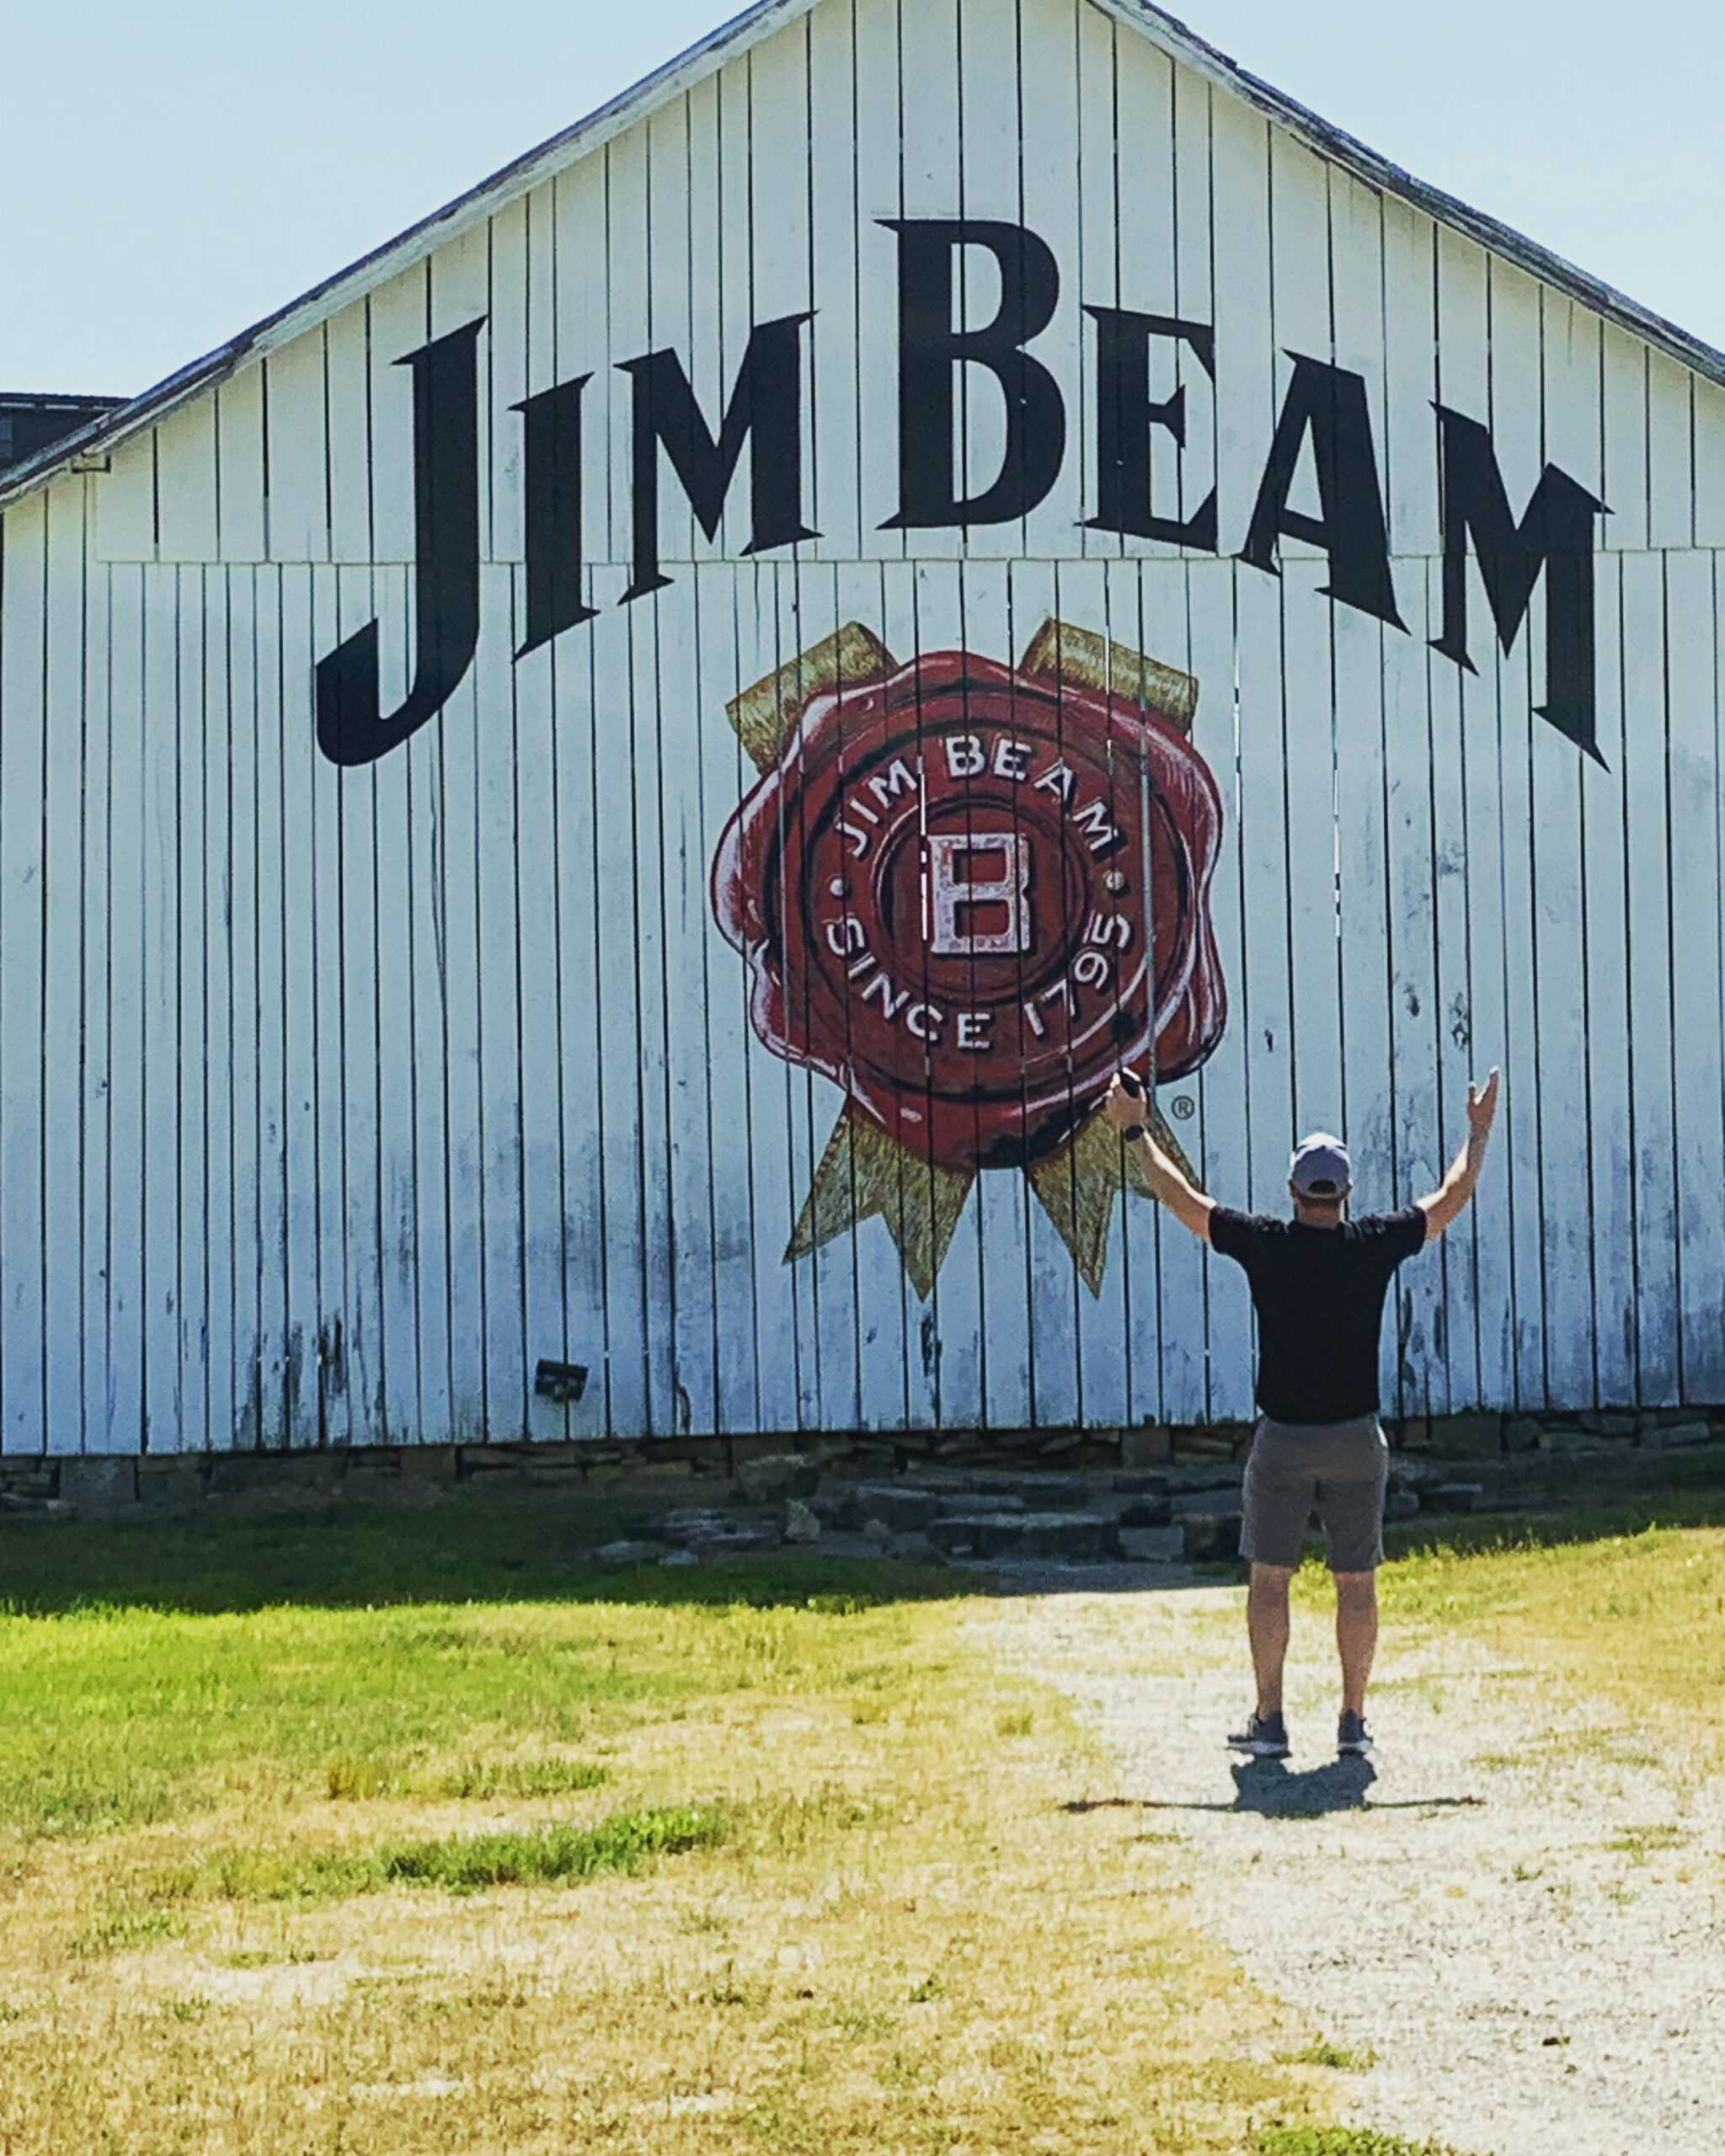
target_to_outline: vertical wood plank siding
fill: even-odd
[[[1289,1147],[1309,1127],[1346,1129],[1365,1208],[1407,1203],[1434,1185],[1460,1138],[1467,1076],[1503,1065],[1502,1132],[1478,1209],[1400,1279],[1385,1345],[1386,1409],[1407,1414],[1719,1400],[1725,1393],[1725,782],[1720,766],[1725,391],[1411,202],[1386,195],[1088,0],[821,0],[610,138],[114,451],[104,470],[66,472],[4,511],[0,558],[0,1449],[51,1454],[820,1428],[1113,1425],[1248,1415],[1252,1338],[1244,1279],[1135,1194],[1118,1198],[1090,1280],[1025,1173],[984,1169],[922,1286],[877,1213],[788,1259],[844,1101],[832,1081],[770,1054],[751,1022],[750,968],[714,922],[713,858],[757,768],[726,713],[739,693],[857,622],[899,661],[961,649],[1011,667],[1050,616],[1197,677],[1194,736],[1224,806],[1211,912],[1231,1011],[1215,1052],[1161,1097],[1205,1184],[1226,1201],[1280,1210]],[[1008,523],[900,527],[895,219],[1027,226],[1055,254],[1059,296],[1029,350],[1060,385],[1068,445],[1046,496]],[[474,662],[436,718],[375,764],[339,770],[314,743],[315,664],[375,619],[383,709],[406,696],[417,650],[411,351],[478,319],[480,632]],[[1477,568],[1467,568],[1470,672],[1447,659],[1436,403],[1487,424],[1514,515],[1552,464],[1607,503],[1595,556],[1598,760],[1544,722],[1545,581],[1504,654]],[[710,538],[661,451],[659,590],[622,604],[633,570],[634,358],[673,352],[715,437],[757,326],[801,316],[804,542],[752,555],[749,447]],[[1241,558],[1279,412],[1306,361],[1363,381],[1402,629],[1331,600],[1325,548],[1284,532],[1274,574]],[[1218,491],[1215,549],[1098,529],[1097,307],[1214,325],[1215,350],[1159,339],[1151,395],[1181,394],[1185,437],[1151,429],[1151,500],[1180,520]],[[580,511],[591,619],[528,651],[523,402],[585,374]],[[996,379],[961,368],[955,488],[976,494],[999,472],[1009,418]],[[975,244],[959,257],[957,327],[984,328],[1001,302],[1001,261]],[[579,1404],[535,1396],[543,1358],[590,1367]],[[1321,515],[1309,447],[1286,499],[1298,517]],[[949,753],[918,707],[904,755]]]

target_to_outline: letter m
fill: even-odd
[[[1444,558],[1442,632],[1431,646],[1469,671],[1475,671],[1466,649],[1467,555],[1470,536],[1502,650],[1507,656],[1525,618],[1541,571],[1546,574],[1546,700],[1535,712],[1603,765],[1595,739],[1594,553],[1594,519],[1605,505],[1557,467],[1546,465],[1519,525],[1513,517],[1488,430],[1478,422],[1439,405]]]
[[[887,809],[893,800],[905,793],[915,795],[917,791],[917,780],[902,759],[895,759],[884,775],[875,774],[868,780],[868,789],[882,809]]]
[[[751,536],[745,552],[750,553],[820,536],[802,523],[801,328],[813,318],[807,312],[758,325],[752,330],[716,440],[708,429],[676,354],[665,349],[619,365],[633,379],[633,574],[625,603],[670,583],[659,567],[659,450],[662,445],[708,539],[716,539],[724,503],[746,439],[751,439]]]
[[[1094,855],[1105,855],[1120,843],[1121,833],[1108,819],[1103,799],[1098,798],[1072,812],[1071,822],[1087,834],[1088,850]]]

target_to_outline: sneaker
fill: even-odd
[[[1365,1755],[1373,1749],[1373,1739],[1362,1715],[1345,1710],[1338,1717],[1338,1750],[1339,1755]]]
[[[1255,1712],[1249,1716],[1245,1729],[1228,1735],[1226,1746],[1262,1758],[1282,1758],[1288,1756],[1290,1750],[1283,1716],[1280,1711],[1267,1716],[1261,1716]]]

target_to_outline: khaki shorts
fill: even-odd
[[[1387,1473],[1387,1443],[1375,1415],[1319,1425],[1289,1425],[1260,1417],[1245,1471],[1241,1554],[1251,1561],[1276,1566],[1298,1566],[1311,1515],[1316,1510],[1325,1534],[1331,1570],[1348,1572],[1373,1570],[1384,1561],[1381,1528]]]

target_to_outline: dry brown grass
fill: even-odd
[[[1258,2121],[1308,2116],[1327,2079],[1277,2060],[1311,2033],[1263,1998],[1180,1915],[1178,1877],[1128,1810],[1065,1811],[1097,1763],[1060,1701],[955,1646],[960,1609],[931,1604],[851,1618],[855,1669],[828,1661],[802,1680],[727,1689],[607,1732],[605,1785],[549,1796],[409,1796],[336,1775],[334,1798],[259,1769],[236,1770],[205,1815],[85,1839],[20,1839],[0,1852],[0,2147],[10,2156],[208,2151],[217,2156],[601,2150],[672,2156],[730,2150],[1033,2152],[1047,2156],[1242,2152]],[[229,1900],[205,1886],[213,1851],[357,1851],[385,1842],[713,1800],[735,1806],[730,1839],[634,1875],[458,1896],[400,1886],[343,1900]],[[627,1651],[665,1612],[608,1609],[605,1629]]]

